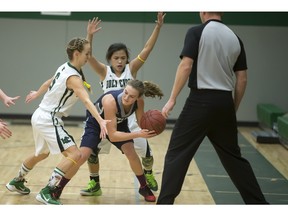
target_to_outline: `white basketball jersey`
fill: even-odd
[[[110,66],[105,66],[107,67],[107,71],[106,76],[103,81],[100,82],[100,84],[104,92],[105,93],[112,90],[117,90],[124,89],[124,88],[129,80],[134,79],[131,73],[129,66],[129,64],[126,64],[125,68],[120,77],[116,77],[118,76],[112,71]]]
[[[46,111],[50,112],[57,113],[62,116],[68,116],[71,109],[78,99],[75,94],[74,91],[69,90],[66,85],[66,82],[69,77],[75,75],[80,77],[81,79],[81,76],[77,70],[77,69],[72,66],[69,62],[66,62],[58,68],[51,83],[40,104],[39,107]]]

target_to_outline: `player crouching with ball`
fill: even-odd
[[[157,135],[154,131],[150,131],[146,129],[143,129],[139,131],[132,132],[129,130],[127,118],[134,112],[139,123],[144,113],[144,101],[142,96],[155,98],[156,97],[162,98],[163,94],[159,87],[155,84],[147,81],[129,80],[125,88],[120,90],[111,91],[104,94],[94,103],[102,118],[108,119],[112,121],[107,126],[108,134],[107,139],[123,153],[124,153],[129,161],[131,169],[135,174],[140,184],[139,192],[147,202],[155,202],[156,198],[147,185],[145,177],[139,157],[134,150],[133,139],[141,137],[144,138],[150,138]],[[100,134],[100,125],[87,109],[86,116],[86,122],[83,136],[81,142],[80,149],[82,156],[78,164],[79,166],[67,173],[66,179],[60,180],[66,182],[63,184],[59,182],[59,191],[63,191],[63,188],[76,173],[81,165],[86,162],[90,155],[96,155],[99,151],[98,145],[101,141]],[[61,193],[55,193],[56,198],[60,197]]]

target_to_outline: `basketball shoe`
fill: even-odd
[[[13,192],[17,192],[21,194],[26,195],[30,193],[30,189],[25,186],[24,183],[24,182],[28,182],[24,179],[20,180],[16,178],[13,179],[13,180],[6,184],[6,188],[10,191]]]
[[[51,194],[54,199],[58,200],[60,197],[62,193],[63,189],[64,188],[60,188],[56,186],[55,188],[51,190]]]
[[[100,185],[100,183],[99,182],[95,182],[95,180],[93,179],[91,180],[90,180],[86,189],[82,189],[80,192],[81,195],[84,196],[100,196],[102,195],[102,191]]]
[[[154,173],[145,173],[145,175],[146,181],[148,186],[151,190],[156,191],[158,190],[158,184],[153,174]]]
[[[156,198],[150,189],[146,184],[144,187],[140,187],[139,189],[139,193],[144,197],[145,201],[150,202],[155,202],[156,200]]]
[[[62,205],[61,202],[60,202],[52,197],[51,193],[52,191],[51,189],[48,185],[45,187],[37,194],[36,199],[40,202],[47,205]]]

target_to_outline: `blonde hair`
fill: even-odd
[[[70,61],[73,60],[73,55],[75,51],[77,51],[81,53],[84,49],[84,46],[87,44],[89,44],[89,41],[87,39],[83,38],[76,37],[69,41],[66,48],[66,52]],[[84,86],[87,88],[90,93],[92,92],[91,85],[87,83],[86,79],[82,70],[79,71],[79,72],[82,78]]]
[[[89,41],[87,39],[83,38],[76,37],[71,40],[70,41],[67,45],[66,50],[69,60],[73,60],[73,53],[76,51],[82,52],[84,50],[84,46],[87,44],[89,44]]]

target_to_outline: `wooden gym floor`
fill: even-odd
[[[66,187],[61,197],[61,202],[65,205],[93,205],[97,204],[106,205],[112,204],[117,205],[153,205],[156,203],[147,203],[138,193],[138,181],[134,176],[129,166],[127,159],[112,145],[110,154],[104,154],[100,155],[100,177],[103,195],[98,197],[84,197],[79,194],[80,189],[87,186],[89,178],[88,166],[84,164],[79,171],[69,183]],[[26,178],[28,182],[26,184],[31,190],[30,195],[21,195],[8,191],[5,186],[7,182],[14,178],[17,174],[22,161],[29,155],[34,152],[34,143],[30,124],[11,124],[9,126],[13,133],[12,137],[4,140],[0,138],[0,205],[43,205],[34,198],[37,194],[47,183],[52,171],[61,158],[60,155],[51,155],[45,160],[41,162],[30,172]],[[181,192],[174,203],[177,205],[215,205],[217,204],[209,190],[194,158],[189,169]],[[288,150],[279,144],[260,144],[255,142],[250,132],[258,128],[240,127],[239,132],[245,139],[255,149],[282,175],[286,183],[288,176]],[[160,187],[164,158],[171,132],[171,129],[166,129],[163,133],[149,140],[154,156],[154,174]],[[81,124],[77,126],[66,126],[66,128],[73,137],[79,145],[83,129]],[[157,197],[160,190],[154,193]],[[252,166],[254,162],[249,159]]]

